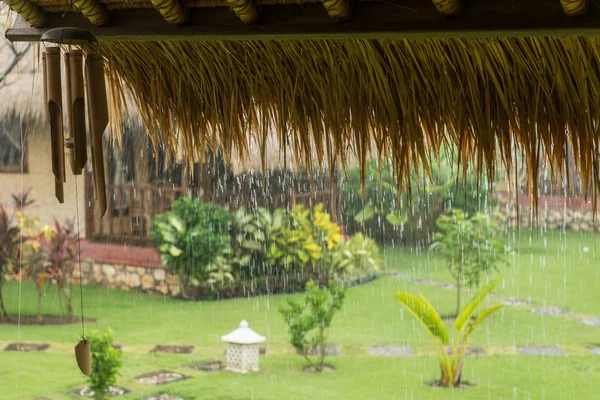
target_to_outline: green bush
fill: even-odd
[[[379,248],[374,240],[359,233],[355,235],[351,238],[341,243],[331,252],[330,263],[337,279],[350,282],[375,274],[379,271],[379,265],[380,261],[379,254]]]
[[[231,272],[231,240],[229,234],[229,214],[227,209],[187,197],[183,197],[173,202],[173,210],[165,214],[157,215],[152,221],[151,234],[160,253],[164,264],[168,266],[170,273],[176,274],[180,277],[182,290],[185,296],[189,288],[207,285],[223,284],[233,280]]]
[[[101,335],[94,331],[89,337],[91,350],[91,373],[88,379],[89,383],[89,387],[94,393],[95,400],[104,400],[108,395],[110,387],[115,385],[118,372],[122,364],[122,354],[121,350],[113,348],[112,330],[110,328],[107,332]]]
[[[287,306],[281,308],[280,312],[283,316],[289,331],[291,344],[316,371],[322,371],[325,365],[324,361],[326,354],[328,330],[336,312],[342,308],[345,295],[345,288],[337,286],[331,281],[327,287],[319,288],[315,282],[311,281],[306,284],[306,292],[302,304],[293,300],[288,300]],[[312,351],[316,351],[316,356],[311,356]]]

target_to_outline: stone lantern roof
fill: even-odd
[[[251,329],[249,327],[248,323],[243,319],[240,324],[238,329],[228,334],[221,337],[222,340],[229,343],[240,344],[255,344],[265,342],[266,338],[258,334]]]

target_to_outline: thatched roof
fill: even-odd
[[[220,145],[229,153],[249,154],[249,142],[256,141],[265,155],[268,147],[264,139],[272,129],[282,146],[290,145],[293,157],[305,164],[344,164],[349,150],[363,162],[372,153],[391,158],[403,184],[409,184],[409,170],[431,162],[429,156],[445,146],[454,147],[467,173],[494,173],[499,163],[512,171],[516,152],[524,152],[528,161],[530,188],[537,188],[539,163],[550,162],[556,176],[563,176],[567,163],[566,148],[573,148],[576,168],[584,185],[596,195],[600,187],[600,155],[597,129],[600,115],[600,39],[593,37],[534,37],[301,40],[266,40],[104,41],[96,50],[106,58],[115,115],[120,115],[124,103],[122,93],[129,90],[152,136],[175,147],[179,137],[184,139],[188,157],[203,153],[207,145]],[[74,2],[63,0],[31,0],[45,11],[70,10]],[[164,2],[107,0],[108,8],[144,8]],[[180,2],[186,7],[232,5],[224,0],[189,0]],[[286,0],[265,0],[250,4],[290,3]],[[578,0],[560,2],[565,7],[586,3]],[[442,13],[440,6],[448,1],[433,1]]]

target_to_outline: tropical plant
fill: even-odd
[[[336,278],[346,281],[352,281],[365,276],[376,274],[379,270],[379,264],[381,261],[379,257],[379,248],[374,240],[359,233],[348,239],[336,246],[330,257],[330,262]]]
[[[319,288],[315,282],[309,281],[306,286],[306,292],[302,303],[289,299],[286,306],[280,309],[290,334],[290,342],[307,362],[311,366],[317,371],[322,371],[325,365],[324,360],[326,355],[328,331],[334,316],[342,307],[345,296],[345,289],[336,285],[332,280],[327,287]],[[316,356],[311,356],[312,352],[317,352]]]
[[[415,296],[405,292],[397,292],[396,297],[406,308],[423,326],[432,339],[441,366],[441,376],[438,384],[443,387],[457,387],[461,386],[461,380],[465,359],[465,354],[469,340],[477,327],[493,313],[500,309],[503,305],[495,305],[480,312],[477,317],[472,317],[486,297],[501,280],[497,279],[481,288],[462,309],[454,321],[454,327],[456,331],[456,336],[453,341],[451,351],[445,349],[450,343],[448,330],[435,308],[421,295]]]
[[[456,316],[461,311],[461,292],[463,284],[469,287],[479,286],[482,275],[498,270],[498,264],[507,262],[506,254],[509,250],[497,238],[500,229],[494,219],[485,214],[477,213],[470,218],[463,211],[453,209],[438,217],[437,224],[439,231],[435,233],[434,238],[435,242],[430,246],[431,250],[436,251],[445,256],[448,269],[455,281],[457,287],[456,310]]]
[[[179,276],[184,297],[189,286],[198,287],[206,284],[211,285],[233,281],[230,262],[232,261],[231,242],[229,234],[229,217],[227,209],[208,203],[186,197],[182,197],[174,202],[172,211],[154,217],[152,221],[151,234],[160,253],[163,261],[168,267],[170,272]]]
[[[42,279],[49,279],[56,283],[61,313],[68,318],[73,318],[73,312],[70,283],[70,278],[74,269],[76,258],[76,249],[79,239],[77,233],[74,229],[74,224],[72,219],[68,219],[62,224],[55,219],[53,231],[47,236],[43,235],[39,237],[40,243],[44,256],[44,270],[40,272],[45,277]]]
[[[2,288],[5,277],[5,274],[9,273],[15,261],[18,257],[22,237],[18,225],[13,222],[13,215],[9,214],[3,206],[0,206],[0,319],[3,319],[7,317],[7,313],[4,304],[2,294]]]
[[[109,328],[107,332],[101,335],[94,331],[89,336],[91,351],[91,372],[88,378],[89,386],[90,390],[94,392],[94,398],[97,400],[103,400],[109,396],[110,387],[115,384],[119,369],[122,365],[122,351],[113,347],[112,330]]]

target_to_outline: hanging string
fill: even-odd
[[[78,199],[79,201],[78,190],[77,178],[75,175],[74,179],[75,183],[76,201],[76,219],[77,227],[78,257],[79,277],[80,293],[81,315],[82,340],[85,340],[84,313],[83,294],[83,278],[81,260],[81,248],[80,227],[79,206]]]

